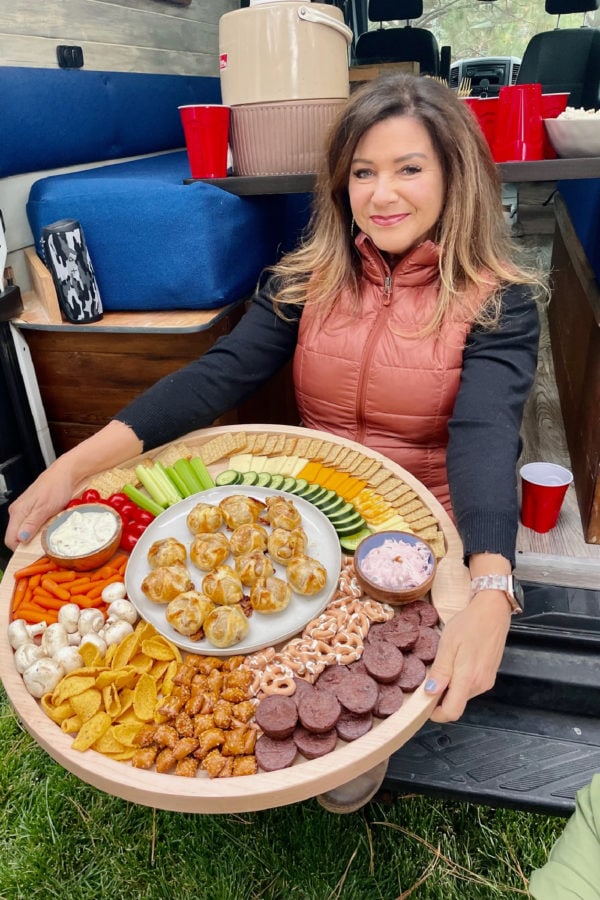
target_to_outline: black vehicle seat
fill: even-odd
[[[420,73],[448,78],[450,62],[450,47],[443,47],[441,54],[434,34],[427,29],[412,27],[410,20],[419,19],[423,14],[423,0],[368,0],[368,17],[370,22],[379,22],[380,28],[365,32],[358,37],[355,50],[357,64],[413,61],[420,62]],[[383,22],[406,20],[406,26],[402,27],[383,28]]]
[[[523,55],[516,84],[540,83],[544,93],[569,93],[568,106],[594,109],[600,107],[600,29],[583,26],[578,28],[559,28],[534,35],[530,40]],[[585,13],[598,8],[600,0],[546,0],[545,9],[547,13],[558,16],[559,24],[561,14]]]

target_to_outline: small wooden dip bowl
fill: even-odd
[[[362,540],[354,553],[354,564],[356,579],[362,589],[374,599],[393,605],[401,605],[424,597],[430,589],[434,581],[437,565],[436,559],[432,548],[428,543],[414,534],[398,531],[384,531],[373,533]],[[364,573],[363,566],[365,558],[369,552],[383,545],[386,540],[401,541],[414,546],[421,545],[425,547],[429,553],[431,567],[431,571],[424,581],[416,586],[401,588],[388,587],[374,582]]]
[[[121,539],[123,524],[118,512],[107,505],[99,503],[84,503],[64,510],[51,519],[44,528],[41,535],[41,541],[44,554],[57,565],[77,571],[88,571],[100,567],[110,560],[118,548]],[[84,513],[107,513],[113,516],[115,523],[115,531],[108,541],[97,547],[92,551],[76,555],[65,555],[52,547],[52,536],[55,530],[76,512]]]

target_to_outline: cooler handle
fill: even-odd
[[[301,6],[298,10],[298,18],[312,23],[323,24],[336,30],[343,36],[348,44],[352,43],[353,37],[353,33],[351,29],[336,19],[324,13],[310,9],[305,6]]]

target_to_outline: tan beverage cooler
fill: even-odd
[[[352,31],[344,24],[342,12],[336,7],[317,3],[274,0],[271,2],[256,2],[249,7],[227,13],[221,17],[219,25],[220,74],[222,102],[231,107],[231,146],[235,174],[242,175],[302,174],[317,171],[327,129],[349,96],[348,47],[352,39]]]

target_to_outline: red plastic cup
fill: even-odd
[[[544,131],[542,115],[542,89],[540,83],[507,86],[500,88],[497,121],[493,145],[493,154],[495,162],[533,160],[543,159],[544,147]]]
[[[227,176],[227,159],[230,113],[230,107],[221,105],[192,105],[178,106],[184,131],[192,178],[221,178]]]
[[[462,98],[474,114],[488,144],[492,150],[496,129],[496,124],[499,100],[499,97],[488,98],[470,97],[468,98]]]
[[[566,109],[569,96],[569,92],[565,93],[551,93],[542,95],[542,118],[547,119],[556,118]],[[544,158],[549,159],[557,158],[557,154],[550,141],[545,128],[544,129],[543,142]]]
[[[566,492],[573,479],[572,473],[561,465],[543,462],[533,462],[525,465],[520,469],[522,492],[521,520],[523,525],[539,533],[545,533],[554,528],[557,522]]]

